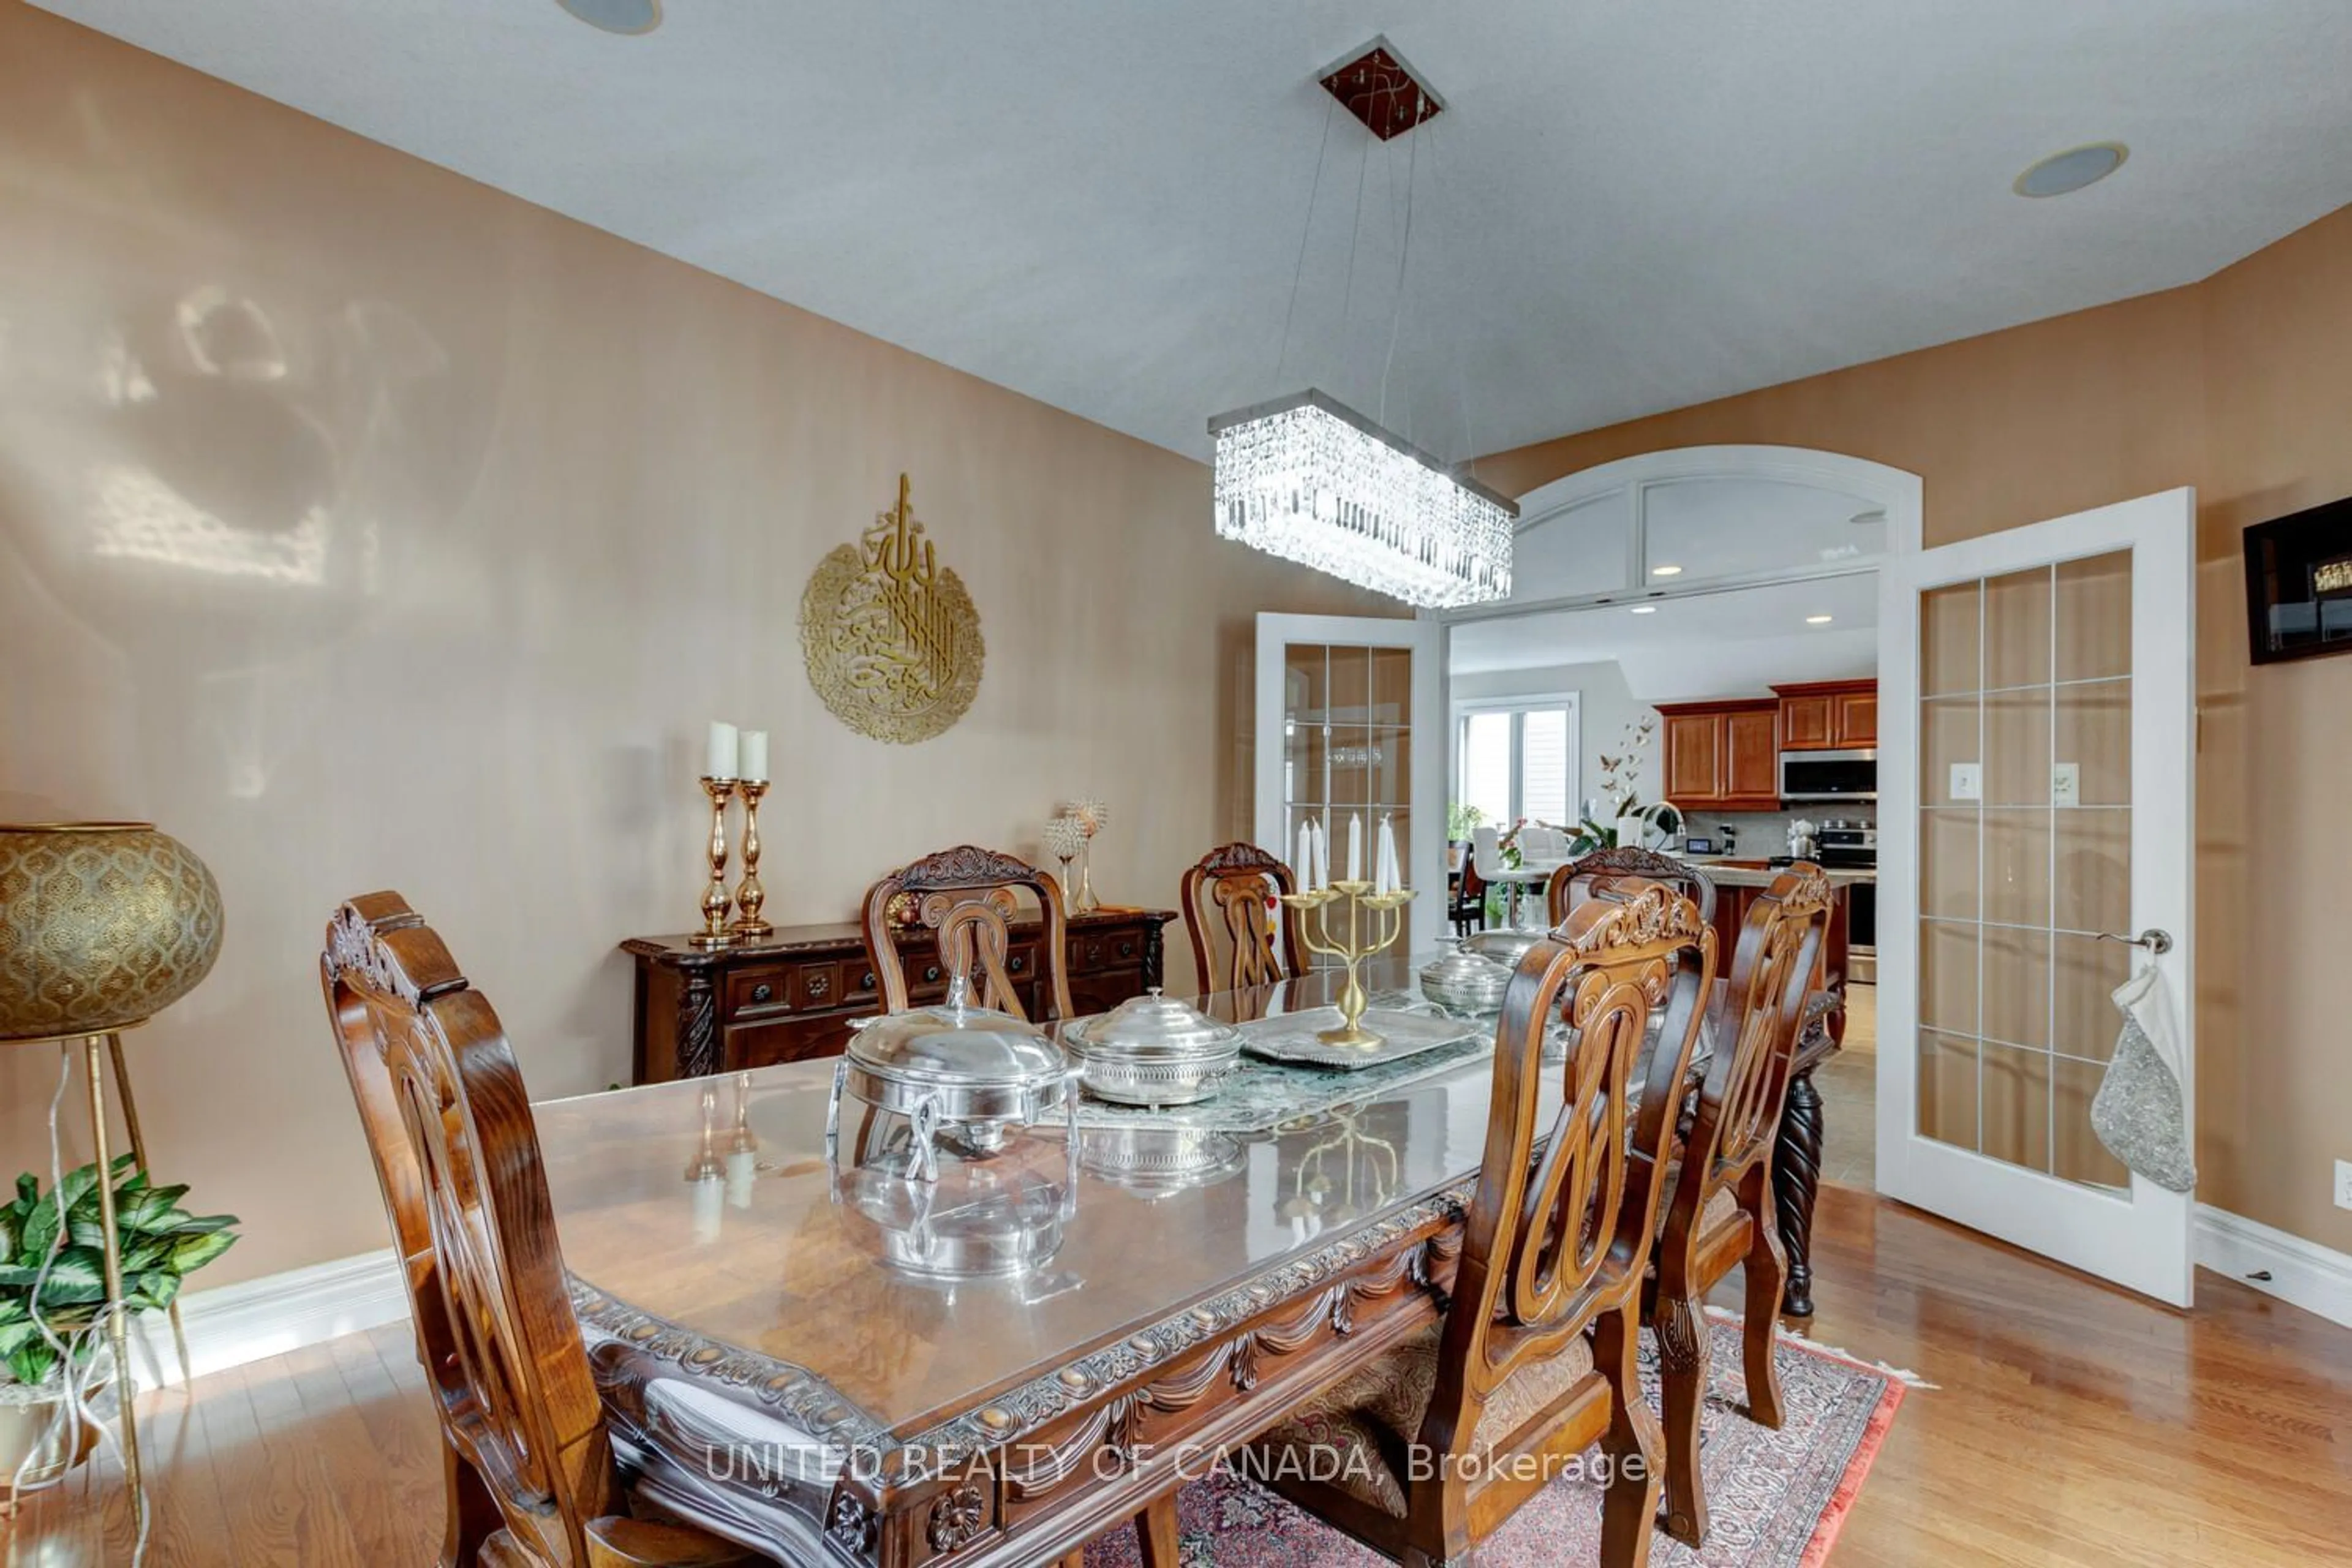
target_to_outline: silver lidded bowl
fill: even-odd
[[[1472,952],[1457,951],[1439,958],[1420,971],[1420,985],[1424,997],[1453,1013],[1473,1015],[1499,1012],[1513,972],[1511,966]]]
[[[861,1021],[856,1027],[837,1070],[827,1131],[828,1151],[837,1142],[841,1102],[845,1098],[908,1119],[914,1129],[914,1176],[924,1181],[936,1178],[935,1141],[944,1140],[966,1153],[983,1158],[1003,1150],[1013,1131],[1061,1112],[1066,1119],[1076,1111],[1075,1071],[1062,1050],[1038,1028],[1013,1016],[971,1005],[965,977],[957,976],[943,1004]]]
[[[1123,1125],[1085,1128],[1081,1132],[1079,1164],[1088,1173],[1150,1198],[1215,1184],[1244,1167],[1247,1151],[1238,1138],[1203,1128]]]
[[[1065,1026],[1062,1041],[1080,1058],[1084,1086],[1097,1098],[1116,1103],[1156,1107],[1192,1104],[1215,1094],[1239,1058],[1240,1031],[1152,988],[1145,995],[1130,998],[1108,1014]]]
[[[1549,934],[1542,930],[1500,928],[1472,933],[1460,939],[1458,945],[1462,951],[1498,963],[1508,969],[1515,968],[1526,952]]]

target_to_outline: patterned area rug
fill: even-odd
[[[1787,1422],[1775,1433],[1745,1418],[1738,1320],[1716,1317],[1712,1383],[1702,1426],[1702,1459],[1712,1523],[1707,1545],[1696,1552],[1658,1531],[1651,1561],[1664,1568],[1816,1568],[1824,1562],[1906,1390],[1898,1377],[1784,1334],[1777,1349]],[[1388,1561],[1266,1490],[1223,1469],[1180,1494],[1183,1568],[1377,1568]],[[1494,1565],[1593,1563],[1598,1562],[1601,1491],[1596,1486],[1571,1474],[1536,1496],[1480,1551],[1478,1562]],[[1135,1568],[1140,1560],[1132,1530],[1121,1530],[1087,1549],[1087,1568]],[[1642,1380],[1654,1409],[1658,1396],[1654,1345],[1643,1333]]]

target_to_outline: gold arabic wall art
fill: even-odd
[[[901,474],[896,508],[880,512],[857,543],[837,546],[825,555],[811,576],[801,603],[801,638],[810,683],[831,711],[851,729],[879,741],[912,744],[935,737],[955,724],[971,706],[981,679],[985,650],[977,612],[956,572],[938,566],[935,546],[911,511],[909,477]]]

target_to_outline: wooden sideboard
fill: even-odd
[[[855,1020],[880,1011],[877,984],[856,922],[780,927],[767,938],[719,950],[697,949],[685,935],[633,938],[620,944],[635,961],[632,1082],[643,1084],[840,1054]],[[1162,983],[1164,925],[1177,918],[1174,910],[1106,909],[1067,917],[1068,987],[1080,1016],[1107,1010]],[[911,930],[899,940],[913,1001],[920,1005],[945,995],[933,933]],[[1040,1017],[1038,921],[1013,921],[1006,967],[1021,983],[1024,1007],[1033,1018]]]

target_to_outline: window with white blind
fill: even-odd
[[[1483,825],[1505,827],[1522,818],[1562,825],[1576,821],[1575,792],[1580,767],[1576,696],[1566,694],[1530,699],[1476,702],[1457,707],[1455,802],[1479,811]]]

